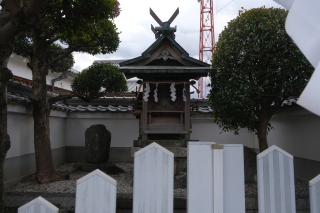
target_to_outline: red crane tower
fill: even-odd
[[[200,31],[199,54],[199,60],[210,64],[214,51],[215,44],[214,27],[213,4],[213,0],[198,0],[199,3],[200,1]],[[198,88],[200,92],[198,95],[198,98],[202,98],[206,97],[208,90],[208,84],[210,84],[210,80],[207,78],[200,78],[198,81]]]

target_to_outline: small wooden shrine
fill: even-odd
[[[196,81],[189,81],[193,79],[197,80],[201,77],[207,76],[212,70],[208,64],[193,58],[175,41],[175,32],[177,28],[169,27],[179,12],[179,7],[167,22],[162,22],[150,8],[150,13],[160,26],[154,28],[151,24],[151,28],[155,35],[156,41],[142,53],[139,57],[120,63],[120,71],[124,73],[127,79],[129,78],[136,77],[144,80],[138,81],[140,87],[137,91],[137,96],[135,106],[132,113],[138,117],[140,121],[139,132],[139,139],[134,141],[134,146],[138,146],[143,147],[155,141],[160,144],[167,147],[174,146],[180,147],[185,145],[186,141],[190,140],[190,134],[192,130],[190,115],[190,88]]]

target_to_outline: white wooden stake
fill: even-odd
[[[18,213],[58,213],[59,211],[59,209],[55,206],[40,196],[39,197],[22,206],[19,208],[18,209]]]
[[[224,193],[223,186],[223,178],[224,180],[223,171],[223,145],[212,145],[212,149],[213,169],[213,205],[214,209],[213,213],[223,213],[223,207],[224,203],[223,202],[223,191]]]
[[[223,213],[223,145],[217,145],[213,142],[188,142],[188,156],[187,160],[188,164],[187,175],[188,175],[187,179],[188,183],[187,190],[188,190],[187,209],[188,213],[200,212],[213,213]]]
[[[134,174],[133,197],[133,213],[173,213],[173,195],[174,161],[174,157],[173,153],[154,142],[153,143],[138,151],[134,155]]]
[[[117,185],[117,181],[112,178],[103,172],[98,169],[77,180],[76,193],[76,198],[75,213],[87,213],[91,212],[98,213],[116,213],[116,199]]]
[[[309,186],[310,202],[310,209],[311,213],[320,213],[320,175],[317,176],[309,182]]]
[[[237,144],[228,144],[224,145],[223,154],[223,195],[224,199],[223,200],[224,204],[223,207],[224,213],[245,213],[245,191],[244,168],[244,162],[243,149],[243,145]]]
[[[294,176],[293,161],[293,156],[289,154],[283,150],[274,145],[269,148],[261,153],[257,157],[257,165],[258,169],[257,173],[258,177],[258,197],[259,213],[296,213],[295,194]]]

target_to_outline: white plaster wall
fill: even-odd
[[[66,120],[65,118],[55,117],[50,117],[50,134],[51,148],[53,149],[63,147],[67,146],[66,145],[65,141],[66,137]]]
[[[8,126],[8,133],[10,137],[11,143],[11,147],[8,151],[6,158],[14,157],[32,153],[34,153],[34,126],[33,118],[31,113],[31,109],[20,105],[14,105],[10,104],[8,107],[8,114],[7,118]],[[55,116],[50,117],[50,132],[51,148],[53,149],[63,147],[65,146],[66,130],[66,114],[54,112],[51,114]]]
[[[105,125],[107,129],[111,132],[111,147],[133,147],[133,140],[137,140],[139,135],[139,120],[134,117],[131,113],[113,113],[107,112],[105,113],[71,113],[69,117],[66,122],[67,133],[66,136],[66,146],[85,146],[85,133],[86,129],[93,125],[97,124],[101,124]]]
[[[320,117],[317,116],[306,110],[299,107],[297,107],[292,111],[289,109],[281,110],[273,116],[270,122],[275,129],[271,130],[267,136],[268,146],[275,145],[295,156],[299,157],[313,160],[320,161]],[[255,135],[255,146],[258,147],[258,141]]]
[[[68,90],[72,91],[71,86],[71,82],[73,81],[74,77],[72,77],[68,76],[68,77],[59,81],[56,81],[54,86],[60,88]],[[52,85],[52,79],[59,77],[62,73],[55,73],[49,72],[46,79],[48,85]]]
[[[18,76],[27,79],[32,80],[32,72],[27,66],[28,59],[23,58],[23,57],[12,54],[13,57],[10,57],[8,64],[8,68],[12,71],[15,76]],[[59,81],[56,81],[55,84],[56,87],[68,90],[72,90],[70,85],[74,77],[68,76],[68,77]],[[52,79],[59,77],[62,73],[53,73],[49,71],[46,80],[47,85],[52,85]]]
[[[9,150],[8,151],[6,158],[14,157],[26,154],[33,153],[34,153],[34,142],[33,144],[34,137],[33,132],[34,132],[32,115],[28,114],[12,113],[8,112],[7,118],[8,128],[8,133],[10,137],[11,142],[11,146]]]
[[[21,77],[27,79],[32,79],[32,72],[27,66],[27,64],[28,60],[23,58],[23,57],[12,54],[13,57],[10,57],[8,64],[8,68],[12,71],[13,75]]]
[[[190,139],[191,139],[208,142],[214,142],[218,144],[242,144],[251,148],[254,148],[254,139],[255,135],[253,133],[249,133],[246,129],[241,129],[241,130],[238,135],[236,135],[232,132],[223,132],[216,123],[214,123],[213,119],[212,119],[210,114],[202,114],[194,116],[191,117],[192,127],[192,134],[191,132]]]
[[[129,113],[110,112],[100,113],[80,112],[82,113],[71,113],[61,112],[53,110],[51,114],[50,123],[50,136],[52,149],[67,146],[84,146],[85,142],[84,134],[86,129],[95,124],[104,124],[112,134],[111,147],[132,147],[133,141],[138,138],[139,130],[139,120]],[[271,124],[276,128],[268,133],[268,140],[269,146],[276,145],[293,155],[299,157],[313,160],[320,161],[320,157],[319,153],[320,147],[320,118],[304,109],[297,107],[294,111],[290,111],[290,109],[282,110],[276,113],[271,120]],[[7,154],[7,158],[34,153],[33,136],[33,125],[32,108],[14,104],[8,104],[8,130],[11,140],[11,147]],[[255,133],[250,133],[244,128],[238,136],[231,132],[222,132],[218,125],[214,123],[210,115],[202,114],[192,117],[192,130],[191,139],[197,139],[201,141],[214,142],[221,144],[241,144],[253,148],[258,148],[258,141]]]

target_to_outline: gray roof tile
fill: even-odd
[[[52,105],[52,109],[54,110],[70,112],[129,112],[133,110],[133,100],[136,98],[116,97],[103,97],[98,100],[94,100],[93,102],[89,103],[85,102],[78,98],[74,98],[67,100],[58,102]],[[28,97],[32,95],[32,88],[26,85],[16,82],[10,81],[8,85],[7,100],[9,104],[19,104],[31,106],[31,102]],[[213,112],[212,108],[208,106],[208,99],[194,99],[194,98],[190,100],[190,111],[202,113],[211,113]],[[283,102],[282,106],[284,107],[296,103],[298,97],[290,97],[289,99]],[[48,97],[53,97],[59,95],[54,93],[48,92]]]
[[[76,77],[79,72],[80,71],[75,70],[77,69],[70,68],[67,73],[69,76]]]

